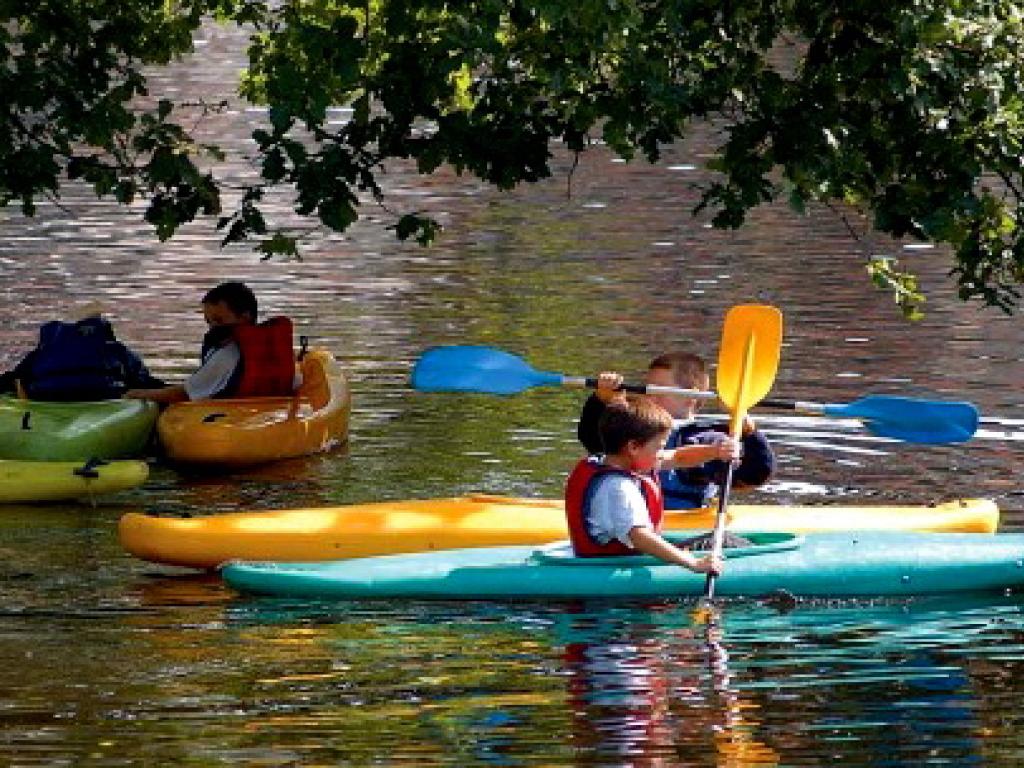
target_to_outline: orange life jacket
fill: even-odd
[[[293,349],[293,331],[291,319],[279,315],[258,324],[236,326],[233,330],[233,337],[240,349],[240,372],[235,386],[231,388],[231,397],[287,396],[292,394],[295,372],[295,359]]]
[[[569,535],[575,554],[580,557],[638,554],[636,550],[614,539],[604,544],[597,543],[590,535],[591,499],[600,476],[612,473],[620,474],[638,481],[650,515],[652,526],[656,531],[660,529],[664,512],[664,504],[660,488],[655,475],[630,472],[606,465],[593,457],[579,461],[568,478],[565,493],[565,504]]]

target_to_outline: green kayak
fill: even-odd
[[[538,547],[527,546],[465,549],[315,563],[231,563],[222,569],[226,583],[240,592],[298,598],[527,599],[660,598],[703,594],[705,576],[644,556],[576,558],[566,542]],[[716,594],[726,596],[761,596],[781,589],[800,596],[880,596],[993,591],[1024,585],[1024,534],[986,535],[863,531],[848,533],[743,533],[753,546],[726,550],[726,569],[716,582]]]
[[[6,396],[0,398],[0,459],[47,461],[84,461],[91,458],[100,459],[130,458],[141,455],[149,442],[159,411],[156,403],[136,400],[114,400],[79,402],[56,402],[27,400]]]

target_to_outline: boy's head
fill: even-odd
[[[633,463],[644,464],[649,457],[652,465],[636,467],[648,470],[652,466],[657,450],[663,447],[673,424],[671,415],[651,398],[643,396],[628,396],[608,404],[598,421],[598,429],[606,454],[634,454],[641,460]]]
[[[241,282],[223,282],[212,289],[204,296],[202,301],[204,316],[211,327],[236,325],[256,322],[258,310],[257,300],[250,288]]]
[[[710,382],[705,360],[696,354],[679,352],[670,352],[661,355],[652,360],[649,366],[646,379],[648,384],[689,389],[708,390]],[[678,395],[654,395],[654,399],[675,418],[690,418],[698,410],[699,400]]]

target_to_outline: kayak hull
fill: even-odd
[[[253,465],[325,451],[347,440],[351,399],[348,382],[335,358],[324,350],[310,350],[300,364],[303,383],[294,397],[218,399],[176,403],[166,409],[157,422],[158,437],[168,459],[179,463],[236,467]]]
[[[240,592],[291,598],[370,599],[596,599],[665,598],[703,594],[706,576],[647,557],[575,558],[565,543],[539,547],[478,548],[318,563],[228,563],[221,572],[227,584]],[[1024,534],[992,535],[867,532],[750,535],[759,546],[726,552],[725,571],[716,581],[717,596],[760,596],[783,590],[798,596],[827,597],[907,596],[964,592],[989,592],[1024,586]]]
[[[159,411],[155,403],[136,400],[115,400],[80,402],[55,402],[27,400],[6,396],[0,398],[0,459],[39,461],[85,461],[91,458],[100,459],[130,458],[142,455],[148,445]]]
[[[543,544],[566,536],[564,506],[560,500],[479,495],[466,497],[381,502],[334,507],[235,513],[201,517],[175,518],[132,513],[123,516],[118,527],[121,543],[128,552],[147,561],[209,570],[231,559],[315,561],[474,547]],[[993,533],[997,527],[999,511],[990,500],[961,500],[935,506],[896,506],[858,507],[729,505],[729,526],[733,531],[779,529],[797,532],[815,530],[893,529],[901,525],[911,530]],[[665,529],[711,529],[714,524],[714,510],[666,513]]]
[[[145,462],[130,460],[114,461],[92,466],[83,462],[56,462],[0,460],[0,503],[22,503],[60,501],[91,498],[97,495],[127,490],[141,485],[148,478],[149,468]]]

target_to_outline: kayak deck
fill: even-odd
[[[464,497],[377,502],[334,507],[234,513],[188,518],[163,517],[134,513],[123,516],[118,527],[121,543],[129,553],[146,560],[171,565],[210,569],[232,559],[313,561],[475,547],[541,544],[567,537],[562,500],[477,495]],[[1000,512],[991,500],[962,500],[933,506],[841,506],[729,505],[729,528],[739,531],[780,529],[795,532],[831,530],[914,530],[994,533]],[[698,510],[690,512],[668,512],[665,523],[666,530],[709,529],[714,525],[714,510]]]
[[[160,410],[155,403],[137,400],[113,400],[78,402],[35,401],[3,396],[0,400],[0,458],[31,461],[85,461],[89,459],[115,459],[141,456],[148,444]]]
[[[149,467],[144,461],[126,460],[96,463],[89,462],[25,461],[0,460],[0,503],[23,503],[87,499],[99,494],[111,493],[138,487],[148,478]]]

